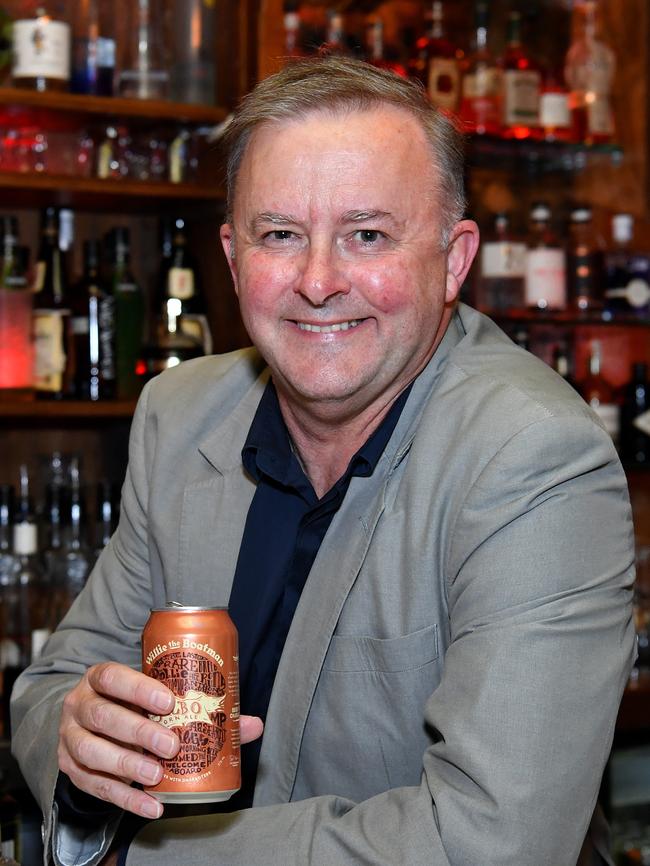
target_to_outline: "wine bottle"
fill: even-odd
[[[525,302],[527,306],[541,310],[552,309],[563,309],[566,305],[566,257],[565,252],[551,227],[551,211],[547,204],[540,202],[531,207],[529,219],[529,233],[527,245],[524,290]]]
[[[33,384],[32,305],[33,296],[29,290],[26,258],[18,244],[18,225],[16,217],[7,216],[0,218],[1,243],[0,252],[0,387],[2,395],[14,398],[30,394]]]
[[[141,385],[136,370],[142,347],[144,319],[144,299],[142,290],[133,276],[130,265],[130,234],[128,228],[118,227],[113,230],[112,235],[111,293],[115,304],[115,338],[116,392],[119,399],[129,399],[138,395]]]
[[[52,0],[38,3],[32,17],[16,20],[13,25],[13,54],[12,75],[14,86],[27,89],[64,91],[68,89],[70,78],[70,51],[71,39],[70,26],[62,13],[62,4]]]
[[[602,355],[600,341],[592,339],[591,343],[587,374],[580,384],[580,389],[583,397],[600,418],[605,428],[617,445],[618,443],[620,428],[620,412],[613,387],[604,376],[602,372]]]

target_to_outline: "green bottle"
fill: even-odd
[[[130,239],[129,230],[124,227],[118,227],[113,230],[113,252],[111,274],[112,292],[115,304],[116,329],[115,346],[118,399],[130,399],[137,396],[141,387],[141,382],[136,371],[142,348],[145,307],[143,293],[130,270]]]

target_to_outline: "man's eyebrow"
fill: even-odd
[[[254,217],[251,222],[251,226],[255,229],[270,223],[274,225],[294,225],[298,222],[297,218],[289,214],[285,214],[273,212],[261,212]]]
[[[352,210],[345,213],[341,216],[340,223],[350,223],[361,222],[369,220],[375,220],[395,222],[393,215],[389,212],[381,210],[376,210]]]

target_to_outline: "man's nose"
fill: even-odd
[[[344,272],[341,260],[337,257],[336,250],[328,243],[324,244],[311,244],[305,254],[303,265],[298,276],[295,291],[304,296],[313,306],[321,306],[331,297],[338,294],[347,294],[350,290],[350,283]]]

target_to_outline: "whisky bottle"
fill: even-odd
[[[602,374],[602,357],[600,340],[591,340],[587,374],[580,384],[580,390],[583,397],[600,418],[605,428],[612,438],[615,444],[618,444],[620,425],[620,412],[613,387]]]
[[[526,245],[514,236],[510,228],[510,216],[502,212],[495,216],[493,230],[481,245],[480,273],[478,306],[482,309],[500,311],[523,307],[523,291],[526,262]]]
[[[445,31],[443,2],[436,0],[431,3],[428,15],[428,26],[426,35],[417,40],[415,47],[415,55],[411,65],[411,73],[423,83],[433,104],[442,109],[453,112],[459,110],[461,78],[459,59],[459,52],[452,42],[448,39]]]
[[[12,76],[14,86],[21,88],[39,90],[68,90],[70,75],[71,34],[68,22],[64,20],[60,3],[49,0],[37,4],[33,17],[16,20],[13,24],[13,53]]]
[[[506,138],[524,139],[539,135],[539,117],[541,76],[524,47],[521,38],[521,17],[519,12],[511,11],[508,21],[507,47],[501,63],[503,70],[503,122],[502,135]]]
[[[477,1],[475,9],[475,18],[476,26],[473,47],[467,62],[467,67],[462,79],[460,117],[469,132],[479,135],[499,135],[501,128],[501,73],[488,46],[488,27],[489,15],[487,2]]]
[[[65,256],[59,245],[59,218],[56,208],[47,207],[42,218],[41,243],[35,272],[33,326],[35,345],[34,383],[37,397],[59,399],[73,396],[75,358]]]
[[[648,381],[648,366],[644,363],[634,363],[632,373],[632,377],[624,391],[621,413],[621,456],[624,462],[630,465],[645,466],[650,465],[650,381]]]
[[[591,208],[582,205],[572,211],[570,217],[570,233],[567,260],[567,278],[570,302],[580,312],[603,309],[603,248],[593,226]]]
[[[28,395],[31,391],[33,383],[32,305],[33,296],[29,288],[26,258],[18,244],[18,225],[16,217],[6,216],[0,219],[0,394],[14,398]]]
[[[566,305],[566,257],[565,252],[551,227],[551,211],[547,204],[540,202],[532,206],[529,217],[529,232],[527,245],[524,286],[524,297],[526,306],[540,310],[564,309]]]

